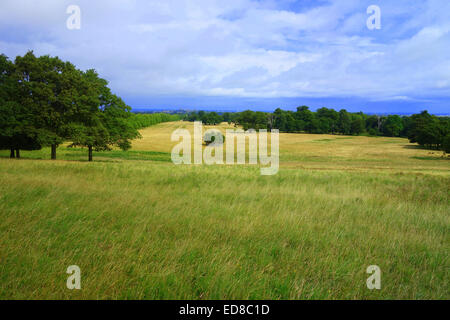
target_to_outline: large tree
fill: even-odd
[[[350,115],[345,109],[341,109],[339,112],[338,129],[341,134],[348,135],[351,133],[351,119]]]
[[[354,135],[358,135],[364,132],[365,128],[365,122],[361,115],[359,114],[352,114],[351,130],[351,134]]]
[[[449,133],[444,137],[443,142],[443,151],[446,153],[450,153],[450,133]]]
[[[426,111],[423,111],[419,114],[415,114],[411,116],[411,121],[408,133],[408,137],[411,143],[418,142],[419,138],[419,137],[424,130],[425,127],[433,121],[433,117]]]
[[[33,150],[40,149],[41,145],[38,141],[38,131],[35,126],[34,116],[26,103],[21,103],[22,97],[26,96],[26,89],[17,79],[15,71],[15,65],[4,55],[0,55],[0,145],[0,149],[9,149],[11,158],[15,157],[20,158],[20,150]]]
[[[79,84],[79,98],[76,103],[79,109],[78,115],[70,125],[70,139],[72,142],[72,146],[80,146],[88,148],[88,160],[93,161],[93,150],[99,151],[108,150],[115,146],[123,150],[128,150],[131,146],[131,140],[139,137],[139,133],[129,120],[131,113],[131,108],[126,105],[122,99],[113,94],[107,86],[107,81],[100,78],[94,70],[89,70],[82,74],[82,80]]]
[[[51,159],[56,159],[56,148],[68,138],[69,132],[70,124],[74,116],[77,112],[77,106],[76,101],[78,97],[78,93],[76,89],[77,84],[80,80],[80,73],[73,64],[63,61],[57,57],[44,56],[36,57],[32,51],[30,51],[22,57],[17,57],[15,61],[16,71],[16,75],[23,91],[19,102],[33,114],[35,125],[39,131],[39,143],[43,145],[47,145],[51,147]]]
[[[423,111],[419,114],[413,115],[409,126],[408,137],[411,143],[417,142],[420,145],[424,146],[428,148],[433,148],[440,149],[444,147],[444,142],[445,138],[450,132],[450,118],[446,117],[438,117],[430,115],[427,111]]]
[[[51,146],[51,159],[56,159],[56,147],[64,141],[72,141],[72,145],[85,146],[89,151],[89,160],[92,160],[92,150],[108,150],[115,146],[125,150],[131,147],[131,140],[139,136],[137,129],[130,120],[131,110],[120,98],[111,93],[106,80],[100,78],[94,70],[80,71],[71,63],[62,61],[58,57],[42,56],[37,58],[31,50],[22,57],[18,56],[13,64],[6,56],[0,55],[0,149],[11,149],[11,156],[20,156],[19,149],[31,150],[40,149],[42,144]]]
[[[385,119],[387,120],[383,123],[382,130],[383,134],[386,136],[392,137],[396,137],[400,136],[400,135],[403,130],[403,121],[401,117],[397,115],[390,115]]]
[[[333,134],[339,131],[339,113],[332,109],[324,108],[319,108],[316,113],[320,123],[320,128],[323,133],[331,133]]]

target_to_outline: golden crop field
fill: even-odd
[[[169,139],[176,128],[192,129],[192,122],[171,122],[160,124],[141,130],[142,139],[134,141],[131,151],[94,152],[94,162],[87,163],[87,150],[59,147],[57,161],[49,161],[50,150],[22,152],[23,160],[9,159],[7,150],[0,152],[0,299],[337,299],[449,299],[450,161],[439,152],[421,149],[402,138],[301,134],[280,134],[280,171],[274,176],[261,176],[258,165],[174,165],[169,157],[175,143]],[[366,268],[371,265],[379,266],[382,273],[382,290],[368,290]],[[66,268],[75,264],[81,268],[82,290],[68,290]],[[223,131],[229,125],[223,124],[217,127]]]

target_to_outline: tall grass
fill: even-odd
[[[437,161],[438,174],[433,174],[433,161],[406,158],[417,166],[412,170],[389,169],[390,163],[385,161],[386,170],[375,169],[369,160],[374,159],[379,167],[384,161],[367,153],[358,160],[358,166],[368,160],[364,171],[345,170],[331,162],[324,153],[325,160],[313,162],[301,169],[291,163],[308,152],[299,152],[294,146],[290,157],[286,148],[290,141],[284,139],[282,153],[286,158],[276,176],[261,176],[258,168],[250,166],[176,166],[166,161],[141,161],[137,155],[131,162],[121,153],[97,162],[0,159],[0,298],[25,299],[192,299],[448,299],[450,184],[447,161]],[[382,273],[382,289],[371,291],[366,288],[366,267],[374,264],[380,266]],[[82,290],[66,289],[66,267],[77,264],[81,269]],[[343,139],[337,146],[344,158],[344,148],[350,156],[356,145]],[[316,141],[323,146],[335,142]],[[394,158],[397,149],[389,144]],[[422,163],[428,170],[419,172]],[[157,126],[146,132],[158,132]],[[154,136],[144,135],[144,142]],[[315,140],[332,138],[315,136]],[[314,167],[315,162],[321,166],[320,170]],[[162,124],[160,132],[169,124]]]

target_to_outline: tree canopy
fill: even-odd
[[[113,94],[108,87],[108,82],[100,77],[94,70],[81,71],[69,62],[65,62],[57,57],[43,56],[37,57],[30,51],[22,57],[18,56],[13,63],[4,55],[0,55],[0,149],[10,149],[12,157],[15,149],[17,156],[20,149],[25,150],[39,149],[43,146],[51,146],[51,159],[56,159],[56,149],[61,143],[68,141],[72,142],[72,146],[81,146],[89,148],[89,160],[92,161],[92,150],[108,150],[114,146],[125,150],[131,147],[131,140],[140,137],[137,129],[129,119],[131,115],[131,108],[125,104],[121,98]]]

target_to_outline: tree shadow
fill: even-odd
[[[408,144],[409,145],[405,145],[402,147],[408,149],[423,150],[438,151],[440,150],[430,149],[423,146],[421,146],[417,144],[416,145]]]
[[[27,157],[15,158],[11,158],[8,156],[0,155],[0,159],[8,159],[20,161],[28,161],[32,160],[37,161],[59,161],[70,162],[74,162],[89,163],[88,159],[63,159],[65,158],[60,159],[52,160],[49,158],[37,158]],[[98,159],[98,160],[94,158],[94,159],[91,163],[95,162],[99,163],[116,163],[121,162],[120,158],[114,159]],[[121,159],[124,160],[129,160],[127,159]]]

